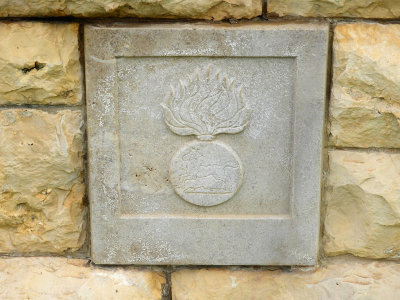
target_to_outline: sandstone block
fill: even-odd
[[[53,24],[37,22],[20,22],[12,23],[0,22],[0,104],[57,104],[76,105],[81,103],[82,91],[82,81],[81,68],[79,60],[78,39],[78,24]],[[4,2],[0,0],[0,11],[3,11]],[[17,3],[5,1],[14,7]],[[38,6],[38,2],[30,3],[34,6]]]
[[[87,260],[46,257],[34,258],[0,258],[0,294],[2,299],[29,299],[52,300],[56,299],[69,300],[79,299],[84,300],[96,299],[101,300],[123,299],[136,300],[152,300],[161,299],[161,290],[165,280],[161,273],[129,267],[124,268],[106,267],[98,267],[91,265]]]
[[[329,153],[329,159],[330,173],[328,179],[328,186],[326,198],[326,211],[324,239],[325,243],[325,251],[327,255],[334,255],[349,253],[358,256],[374,258],[391,258],[396,259],[400,258],[400,154],[392,154],[376,152],[367,153],[365,152],[336,150]]]
[[[60,253],[64,251],[73,251],[79,249],[85,241],[86,231],[86,208],[83,203],[84,194],[82,150],[83,146],[81,112],[76,110],[63,110],[56,112],[48,112],[30,109],[2,109],[0,113],[0,244],[0,252],[51,252]]]
[[[201,300],[205,299],[232,300],[241,300],[245,299],[260,300],[304,299],[311,300],[392,299],[397,299],[400,286],[400,264],[393,262],[381,262],[345,257],[328,260],[327,265],[316,270],[294,270],[290,271],[278,270],[273,271],[248,269],[247,270],[215,269],[182,270],[172,273],[172,292],[174,300]]]
[[[346,24],[336,26],[334,34],[333,57],[333,81],[330,108],[330,144],[338,146],[363,147],[400,147],[400,25],[362,24]]]
[[[313,0],[268,0],[268,14],[271,16],[292,16],[315,17],[343,17],[366,18],[379,18],[383,19],[398,18],[400,15],[400,1],[384,0]]]
[[[0,17],[52,16],[102,17],[106,16],[125,17],[166,18],[182,18],[220,20],[230,18],[252,18],[261,15],[262,7],[262,0],[188,0],[184,1],[168,0],[90,0],[83,1],[75,0],[58,1],[48,0],[37,1],[23,0],[17,2],[5,0],[0,0]]]

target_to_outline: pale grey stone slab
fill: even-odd
[[[106,264],[295,265],[312,265],[316,263],[318,248],[320,199],[328,28],[327,24],[253,24],[249,25],[167,24],[117,25],[106,27],[89,25],[85,27],[85,40],[89,160],[89,195],[91,206],[92,258],[95,263]]]

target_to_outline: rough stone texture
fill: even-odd
[[[325,235],[324,233],[325,249],[326,255],[336,255],[346,253],[364,257],[379,258],[400,258],[400,154],[392,154],[376,152],[367,153],[363,152],[334,150],[329,152],[329,159],[330,173],[328,179],[326,202]]]
[[[271,16],[293,16],[316,17],[344,17],[367,18],[380,18],[384,19],[393,18],[398,18],[400,15],[400,2],[396,0],[314,0],[268,0],[268,14]]]
[[[63,110],[53,113],[30,109],[5,109],[0,112],[0,252],[32,252],[36,251],[60,253],[64,251],[73,251],[79,249],[85,240],[85,215],[86,209],[83,204],[84,195],[82,149],[82,116],[80,111]]]
[[[78,46],[78,24],[64,24],[32,22],[20,22],[12,23],[0,22],[0,104],[62,104],[75,105],[81,103],[82,91],[82,78]],[[41,5],[36,1],[31,4],[36,7]],[[15,7],[16,2],[5,1]],[[0,12],[4,11],[1,7],[2,0],[0,2]]]
[[[145,24],[132,27],[85,26],[85,37],[90,187],[92,234],[92,260],[104,264],[135,264],[292,265],[312,265],[316,263],[318,249],[322,135],[325,98],[325,82],[328,35],[328,24],[239,24],[234,26],[223,24],[174,24],[154,25]]]
[[[330,106],[330,144],[338,146],[365,147],[400,147],[400,25],[364,24],[346,24],[336,26],[334,33],[334,46],[333,79],[332,94]]]
[[[10,1],[6,0],[0,0],[0,17],[45,16],[63,16],[92,17],[114,16],[119,17],[171,18],[213,19],[220,20],[230,18],[252,18],[261,15],[262,7],[262,0],[186,0],[182,1],[172,0],[85,0],[82,1],[76,0],[57,1],[49,0],[34,1],[28,0]]]
[[[267,299],[271,300],[294,299],[320,300],[385,299],[397,299],[400,286],[400,264],[395,262],[379,262],[347,257],[328,259],[326,265],[315,270],[299,270],[288,271],[276,270],[272,271],[264,270],[240,270],[218,269],[181,270],[172,273],[172,300],[201,300],[205,299],[232,300],[241,300],[245,299],[262,300]]]
[[[53,300],[57,299],[68,300],[89,300],[93,299],[106,300],[114,299],[123,300],[152,300],[161,299],[161,290],[165,280],[161,273],[129,267],[124,268],[98,267],[92,265],[86,260],[49,257],[42,257],[38,258],[0,258],[0,298],[12,300],[26,299],[37,300]]]

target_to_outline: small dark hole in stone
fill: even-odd
[[[66,98],[70,96],[73,92],[72,90],[66,90],[68,91],[64,91],[62,94],[63,97]]]
[[[18,203],[16,206],[17,209],[24,209],[26,207],[26,203]]]
[[[41,63],[37,61],[35,61],[34,65],[31,67],[24,68],[23,67],[22,72],[25,74],[33,70],[34,69],[39,70],[45,67],[46,65],[45,63]]]

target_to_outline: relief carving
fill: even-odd
[[[176,87],[171,87],[171,92],[166,101],[162,106],[166,123],[170,130],[179,135],[195,135],[199,141],[190,142],[177,151],[171,159],[169,174],[170,180],[177,194],[190,203],[202,206],[210,206],[219,204],[232,198],[241,185],[244,170],[240,159],[234,150],[224,143],[213,141],[217,134],[226,133],[232,134],[240,132],[245,128],[249,121],[250,115],[250,110],[246,105],[241,88],[236,86],[233,80],[228,78],[219,71],[214,71],[210,66],[203,70],[196,70],[194,74],[179,82]]]

